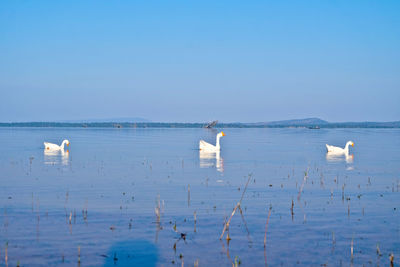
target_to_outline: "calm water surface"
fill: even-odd
[[[294,266],[344,265],[389,266],[389,253],[394,253],[396,265],[400,263],[400,129],[224,129],[226,136],[221,139],[222,149],[220,155],[200,153],[197,149],[200,138],[214,143],[216,131],[201,129],[80,129],[58,128],[0,128],[0,265],[16,266],[19,261],[22,266],[174,266],[194,266],[231,266],[237,262],[244,266]],[[326,156],[325,143],[342,146],[349,140],[356,142],[349,158],[331,158]],[[225,222],[242,195],[249,176],[250,181],[241,203],[243,218],[239,211],[232,218],[229,229],[230,242],[219,239]],[[44,153],[43,141],[59,143],[65,138],[71,141],[68,153]],[[264,250],[264,237],[269,208],[271,212],[267,230],[266,248]],[[350,252],[353,243],[353,258]]]

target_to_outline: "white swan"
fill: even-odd
[[[221,131],[221,132],[217,134],[216,139],[216,144],[215,146],[211,144],[204,141],[205,140],[200,140],[199,144],[199,148],[201,151],[208,152],[215,152],[220,151],[220,138],[223,136],[225,136],[225,133]]]
[[[63,140],[62,144],[60,146],[56,144],[45,142],[44,141],[45,150],[64,150],[64,145],[66,144],[68,147],[70,142],[67,140]]]
[[[354,143],[352,141],[348,141],[345,146],[345,148],[341,148],[339,147],[333,146],[326,144],[327,152],[331,154],[342,155],[349,155],[349,145],[354,146]]]

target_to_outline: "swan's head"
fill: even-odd
[[[69,140],[64,140],[63,143],[65,143],[68,147],[70,143]]]
[[[346,147],[350,146],[354,147],[354,145],[353,141],[349,141],[346,143]]]
[[[225,136],[225,133],[222,131],[220,132],[221,136]]]

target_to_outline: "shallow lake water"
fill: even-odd
[[[197,146],[200,139],[214,143],[217,130],[195,129],[88,129],[66,128],[0,128],[0,265],[19,266],[230,266],[236,264],[243,266],[320,266],[325,264],[329,266],[390,266],[389,254],[393,253],[395,265],[400,263],[400,129],[223,129],[226,135],[221,140],[222,149],[218,155],[200,153]],[[350,148],[350,157],[327,157],[325,144],[343,146],[350,139],[356,144]],[[64,138],[69,139],[70,145],[65,153],[44,152],[43,141],[60,143]],[[232,217],[228,230],[220,241],[225,222],[243,195],[240,208]],[[265,247],[264,241],[269,210]],[[227,241],[227,232],[231,240]]]

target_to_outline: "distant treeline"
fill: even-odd
[[[126,123],[104,122],[82,123],[72,123],[50,122],[15,122],[11,123],[0,123],[0,127],[64,127],[87,128],[203,128],[208,124],[198,123],[164,123],[150,122]],[[325,122],[320,124],[314,123],[304,123],[304,124],[285,122],[279,123],[275,122],[271,123],[218,123],[214,128],[308,128],[312,129],[325,128],[400,128],[400,121],[395,122],[354,122],[332,123]]]

